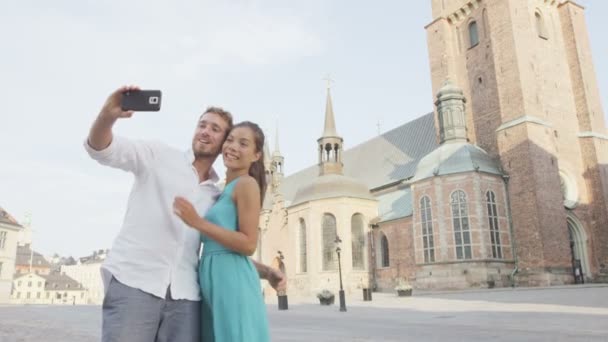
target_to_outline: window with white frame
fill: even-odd
[[[429,196],[423,196],[420,201],[420,209],[422,232],[423,245],[424,257],[424,262],[426,263],[435,262],[434,247],[434,241],[433,230],[432,217],[431,202]]]
[[[0,231],[0,249],[4,249],[6,244],[7,236],[7,231]]]
[[[351,219],[351,227],[352,249],[352,265],[353,269],[361,270],[365,268],[364,257],[364,251],[365,241],[363,215],[359,214],[354,214]]]
[[[461,190],[457,190],[451,194],[451,201],[453,224],[456,253],[456,257],[458,260],[467,259],[472,259],[471,243],[469,222],[467,200],[465,192]]]
[[[337,233],[336,221],[335,217],[331,214],[325,213],[323,216],[322,228],[323,246],[323,270],[337,270],[337,257],[335,254],[335,244]]]
[[[492,253],[492,257],[498,259],[503,259],[500,238],[500,233],[498,217],[497,208],[496,197],[494,192],[490,190],[491,191],[487,191],[486,196],[487,208],[490,232],[491,243]]]

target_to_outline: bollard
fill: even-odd
[[[278,301],[278,309],[281,310],[288,310],[288,298],[286,294],[286,291],[281,291],[277,293]]]
[[[363,288],[363,300],[366,301],[371,301],[372,299],[371,289],[367,288]]]

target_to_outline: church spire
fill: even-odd
[[[326,100],[325,119],[323,137],[338,137],[336,129],[335,121],[334,117],[333,108],[330,90],[332,80],[328,75],[325,79],[327,82],[327,93]]]
[[[330,85],[332,81],[329,76],[324,79],[327,81],[327,93],[324,128],[322,137],[318,139],[319,165],[319,171],[320,175],[331,174],[342,174],[343,170],[342,156],[343,148],[343,140],[337,133],[331,96],[330,89]]]
[[[279,186],[281,181],[283,177],[284,163],[284,158],[281,154],[279,148],[279,133],[278,122],[277,120],[275,139],[275,147],[272,156],[271,165],[272,185],[274,189]]]

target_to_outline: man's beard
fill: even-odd
[[[194,156],[196,159],[201,158],[201,159],[208,158],[214,158],[216,157],[220,154],[221,150],[219,146],[216,150],[208,151],[204,149],[200,149],[198,150],[193,147],[193,152]]]

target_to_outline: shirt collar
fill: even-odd
[[[211,181],[216,184],[219,182],[219,177],[212,165],[209,172],[209,179],[206,181]],[[194,153],[192,149],[190,147],[185,153],[186,159],[191,166],[195,159]]]

